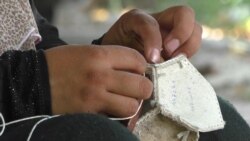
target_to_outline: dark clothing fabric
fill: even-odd
[[[50,96],[47,69],[46,63],[44,55],[42,51],[35,51],[31,50],[26,52],[18,51],[9,51],[0,56],[0,103],[1,113],[3,114],[6,121],[9,121],[24,117],[42,114],[51,114],[50,107]]]
[[[235,109],[229,102],[222,99],[223,98],[218,97],[219,102],[223,117],[224,121],[225,119],[226,124],[224,129],[200,134],[200,141],[250,141],[250,130],[249,126],[246,122]]]
[[[67,115],[49,119],[42,122],[35,129],[31,137],[31,141],[138,141],[138,139],[122,125],[118,122],[116,122],[109,120],[105,117],[99,115],[83,114],[76,115]],[[34,119],[17,123],[12,125],[8,125],[3,135],[0,139],[2,141],[26,141],[29,135],[31,130],[36,123],[43,118]]]
[[[54,9],[59,2],[63,0],[34,0],[34,4],[35,3],[38,10],[44,18],[45,17],[50,23],[53,19],[54,15],[54,10],[56,9]]]
[[[33,12],[41,35],[43,39],[41,43],[36,46],[38,51],[10,51],[6,52],[0,56],[0,111],[3,115],[6,121],[9,121],[29,116],[44,114],[51,115],[51,110],[50,91],[47,68],[47,65],[44,54],[42,50],[51,48],[56,46],[63,45],[67,44],[59,38],[58,30],[54,26],[50,25],[48,21],[41,16],[37,10],[32,0],[30,0]]]
[[[41,49],[45,50],[50,48],[62,45],[66,45],[66,43],[62,40],[59,38],[59,34],[57,28],[53,26],[43,17],[40,14],[37,10],[35,4],[32,0],[30,0],[30,2],[35,19],[38,26],[39,31],[42,37],[42,42],[40,42],[37,46],[36,45],[37,49]]]

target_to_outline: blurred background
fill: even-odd
[[[203,40],[201,49],[191,60],[192,62],[214,87],[217,94],[231,102],[250,125],[250,0],[209,0],[209,1],[193,0],[112,0],[35,0],[39,10],[43,16],[49,19],[50,22],[58,27],[62,38],[69,43],[76,44],[90,44],[92,40],[101,37],[122,14],[134,8],[143,9],[148,12],[157,12],[174,5],[189,5],[195,10],[197,20],[203,25]]]

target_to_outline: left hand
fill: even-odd
[[[124,14],[110,29],[105,35],[102,41],[102,45],[119,45],[128,46],[137,50],[143,54],[148,62],[153,63],[158,63],[171,58],[180,54],[184,54],[188,57],[190,57],[200,48],[202,30],[201,26],[197,23],[195,19],[195,15],[192,9],[188,7],[184,6],[175,6],[167,9],[161,12],[152,14],[150,15],[140,10],[132,10]]]

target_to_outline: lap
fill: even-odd
[[[120,124],[116,122],[109,120],[105,117],[96,115],[88,114],[80,114],[76,115],[69,115],[61,116],[45,120],[39,124],[37,126],[32,134],[30,141],[67,141],[71,140],[78,141],[88,140],[95,141],[135,141],[138,139],[124,127]],[[0,138],[1,141],[8,141],[12,140],[19,141],[26,141],[33,127],[36,123],[40,121],[45,118],[39,118],[20,122],[12,125],[8,125],[4,133]]]
[[[67,141],[71,140],[78,141],[88,140],[95,141],[135,141],[138,139],[127,130],[124,126],[117,122],[109,120],[105,117],[97,115],[89,114],[77,114],[75,115],[69,115],[61,116],[45,120],[39,124],[37,126],[32,134],[30,141]],[[225,129],[200,134],[200,141],[248,141],[250,137],[250,129],[248,125],[242,117],[238,113],[229,102],[226,101],[219,97],[218,98],[224,120],[226,121]],[[6,126],[6,129],[4,133],[0,138],[1,141],[8,141],[12,140],[19,141],[26,141],[31,131],[35,124],[44,119],[45,118],[37,118],[33,119],[20,122]]]
[[[200,134],[200,141],[249,141],[250,139],[250,130],[249,126],[246,122],[235,109],[229,102],[219,97],[218,98],[219,102],[224,120],[225,120],[226,124],[224,129],[219,130]]]

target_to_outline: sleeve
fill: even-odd
[[[10,121],[30,116],[39,115],[43,114],[50,115],[51,113],[51,102],[49,81],[48,77],[47,66],[45,56],[43,51],[37,51],[32,50],[28,51],[10,51],[6,52],[0,56],[0,111],[3,115],[6,121]]]
[[[30,0],[31,7],[37,24],[38,26],[38,28],[43,40],[42,41],[42,42],[37,45],[37,49],[47,49],[62,45],[66,45],[67,43],[60,39],[58,30],[55,26],[51,25],[44,17],[43,18],[37,9],[33,0]],[[103,36],[98,39],[92,41],[92,44],[99,45],[100,45],[105,34]]]
[[[66,45],[67,43],[60,39],[58,29],[49,23],[45,18],[41,16],[37,9],[33,0],[30,0],[30,4],[36,21],[39,31],[39,32],[42,37],[42,42],[38,43],[36,47],[38,49],[43,49],[43,50],[55,47],[57,46]]]

